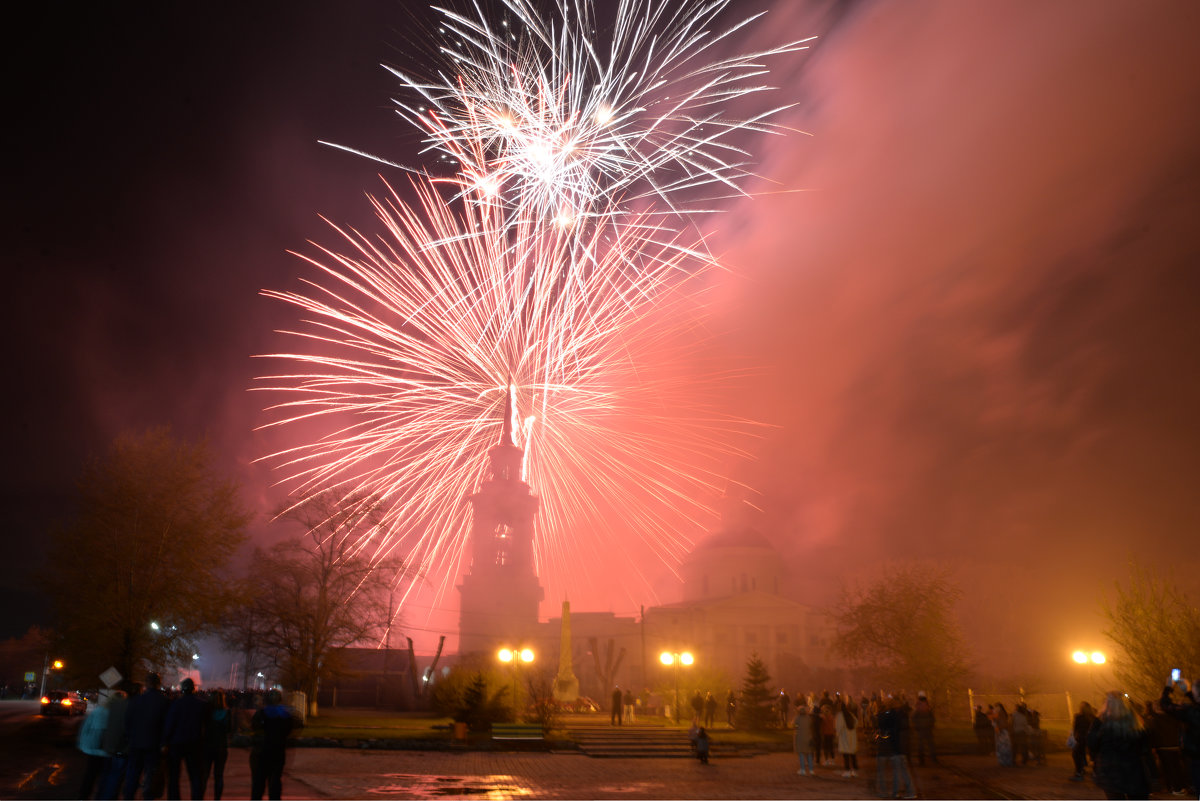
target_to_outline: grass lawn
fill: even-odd
[[[373,710],[351,709],[323,709],[318,717],[309,717],[304,728],[298,731],[296,736],[347,739],[449,739],[452,720],[448,717],[439,717],[421,713],[384,712]]]

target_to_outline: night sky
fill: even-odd
[[[776,425],[734,477],[759,489],[760,527],[787,557],[802,601],[826,603],[840,581],[878,574],[896,560],[938,560],[965,585],[964,625],[982,663],[1019,670],[1101,642],[1098,601],[1134,558],[1174,574],[1200,597],[1195,545],[1200,524],[1200,314],[1200,55],[1200,7],[1193,3],[994,2],[781,3],[756,30],[764,37],[822,36],[812,51],[777,61],[770,79],[795,106],[781,120],[804,133],[746,141],[758,158],[756,196],[700,223],[727,268],[710,285],[720,357],[753,369],[734,413]],[[389,110],[398,85],[378,64],[405,64],[417,54],[426,13],[401,2],[269,3],[184,7],[149,3],[35,12],[47,16],[11,32],[8,210],[8,358],[5,499],[10,512],[0,583],[5,637],[46,619],[28,576],[51,520],[66,514],[82,463],[122,429],[168,423],[182,436],[207,436],[221,464],[244,484],[246,503],[264,514],[283,496],[262,464],[262,398],[246,391],[263,368],[250,357],[279,348],[272,331],[293,321],[293,312],[258,291],[294,288],[306,240],[334,241],[320,214],[338,223],[371,226],[367,200],[398,172],[318,144],[326,139],[411,162],[415,137]],[[636,612],[626,600],[572,598],[573,608]]]

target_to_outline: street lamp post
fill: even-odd
[[[693,664],[694,660],[693,655],[689,652],[662,652],[660,655],[660,662],[664,665],[673,667],[674,691],[674,702],[675,722],[680,723],[679,706],[678,679],[678,669],[679,665],[689,666]]]
[[[60,670],[63,668],[63,662],[60,660],[49,661],[48,652],[45,656],[44,666],[42,675],[41,688],[39,693],[39,697],[45,695],[48,675],[51,669]]]
[[[533,650],[527,647],[518,650],[506,647],[502,647],[497,653],[497,657],[501,663],[511,666],[513,674],[513,700],[514,712],[518,711],[518,670],[522,664],[531,664],[535,659],[535,654]]]

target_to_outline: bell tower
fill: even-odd
[[[489,476],[469,499],[472,505],[472,524],[469,543],[471,558],[469,568],[460,585],[459,653],[490,652],[504,646],[523,646],[536,633],[539,605],[544,596],[533,565],[533,539],[538,500],[523,477],[524,449],[516,443],[518,423],[514,392],[509,385],[499,442],[489,450]]]

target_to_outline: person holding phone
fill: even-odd
[[[1200,792],[1200,685],[1193,683],[1189,689],[1188,682],[1181,678],[1179,669],[1174,669],[1171,675],[1172,681],[1165,686],[1159,704],[1162,712],[1180,721],[1185,726],[1180,739],[1181,757],[1188,763],[1193,794]],[[1173,697],[1178,690],[1181,697],[1178,703]]]

